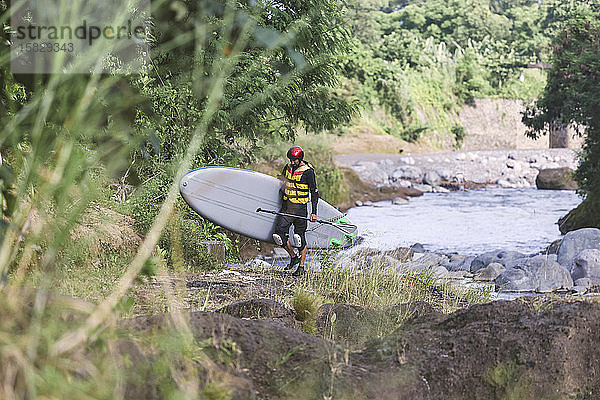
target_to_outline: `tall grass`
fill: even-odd
[[[452,285],[445,280],[437,279],[430,270],[426,269],[420,272],[400,272],[390,267],[389,262],[377,262],[371,265],[360,261],[352,266],[342,269],[333,266],[317,272],[310,272],[300,281],[299,286],[320,296],[334,303],[351,304],[374,310],[384,310],[400,304],[421,301],[436,305],[442,312],[453,312],[466,302],[476,303],[488,301],[490,292],[485,290],[474,290]],[[440,291],[444,292],[447,296],[440,298]]]
[[[155,49],[163,53],[180,46],[189,46],[200,56],[209,46],[216,46],[216,53],[226,56],[215,58],[206,69],[196,68],[190,74],[195,86],[203,88],[206,96],[202,113],[194,124],[193,134],[170,174],[170,185],[160,202],[160,210],[133,253],[117,254],[118,261],[102,250],[90,251],[95,242],[89,237],[76,235],[92,205],[98,204],[98,175],[111,181],[123,177],[139,148],[145,146],[146,137],[133,129],[131,115],[135,117],[137,107],[144,107],[143,100],[127,84],[118,66],[108,74],[63,74],[60,65],[46,75],[24,77],[32,80],[26,96],[16,96],[25,89],[8,74],[10,58],[5,46],[0,61],[6,87],[12,87],[12,100],[18,99],[22,104],[3,109],[1,114],[0,149],[4,162],[10,161],[13,175],[3,175],[2,191],[8,201],[2,201],[4,229],[0,241],[0,398],[9,400],[43,398],[121,398],[119,381],[127,373],[105,349],[106,341],[114,335],[114,323],[136,279],[155,262],[158,241],[172,214],[179,195],[178,184],[205,142],[209,128],[220,109],[226,81],[251,36],[255,23],[252,18],[236,19],[240,14],[233,2],[224,2],[219,19],[195,21],[194,29],[160,45]],[[200,396],[199,379],[200,370],[211,371],[215,367],[202,352],[195,352],[191,358],[182,350],[198,348],[187,321],[178,313],[171,313],[169,322],[177,332],[177,346],[170,357],[183,357],[164,370],[164,378],[172,386],[168,396],[180,398],[196,398]],[[91,290],[99,292],[93,303],[77,301],[58,301],[49,293],[78,279],[84,280],[87,273],[89,281],[100,280]],[[309,72],[310,65],[298,69],[282,74],[264,92],[251,95],[241,108],[252,107],[273,89],[284,87],[294,78]],[[66,14],[87,3],[82,1],[66,2],[56,9]],[[148,79],[152,65],[124,75],[128,78]],[[177,295],[169,285],[163,285],[164,297],[173,310]],[[108,40],[97,41],[98,49],[116,51]],[[285,38],[281,38],[269,50],[286,46]],[[67,288],[74,294],[83,295],[85,288]],[[170,2],[152,2],[153,7],[169,7]],[[2,16],[2,22],[8,26],[9,8]],[[23,291],[23,284],[37,287],[32,291]],[[212,40],[212,33],[217,30],[221,33],[218,40]],[[94,260],[92,255],[101,255],[104,259]],[[156,124],[162,123],[160,115],[156,115]],[[109,274],[106,281],[99,276],[103,273]]]
[[[368,339],[386,335],[414,316],[415,309],[405,305],[417,302],[423,302],[442,313],[450,313],[469,304],[484,303],[490,300],[493,288],[474,289],[452,284],[447,280],[436,278],[429,268],[418,272],[401,271],[400,264],[394,265],[387,259],[377,258],[373,259],[357,253],[346,266],[336,265],[335,257],[325,260],[321,265],[322,269],[317,272],[311,270],[301,279],[296,282],[297,289],[292,301],[293,308],[309,315],[316,315],[312,310],[315,302],[342,304],[361,307],[350,326],[343,326],[340,339],[345,340],[354,345],[359,345]],[[328,326],[322,334],[329,340],[336,329],[336,315],[330,315],[327,322]]]

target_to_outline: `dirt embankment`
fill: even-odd
[[[427,307],[415,308],[414,318],[390,335],[365,342],[359,350],[351,350],[341,344],[299,332],[269,317],[262,304],[261,313],[244,313],[244,319],[222,313],[190,313],[188,317],[195,337],[199,341],[210,338],[215,346],[235,342],[237,352],[225,362],[214,359],[222,373],[230,375],[230,393],[237,399],[458,399],[597,399],[600,395],[600,304],[588,302],[553,302],[549,300],[527,299],[513,302],[497,302],[476,306],[444,316]],[[165,316],[151,316],[126,321],[124,325],[133,331],[147,331],[168,326]],[[323,318],[325,326],[320,328],[331,329],[331,319]],[[151,363],[151,354],[143,355],[146,363]],[[225,312],[241,313],[239,307]],[[242,308],[253,306],[248,301]]]
[[[458,151],[467,151],[501,149],[547,149],[550,145],[549,136],[543,136],[536,140],[528,138],[525,134],[527,129],[521,121],[522,115],[525,105],[521,100],[511,99],[475,99],[472,104],[463,105],[458,117],[457,124],[463,127],[465,136]],[[435,132],[435,135],[425,136],[416,143],[409,143],[391,135],[378,135],[366,129],[362,131],[355,129],[352,134],[343,135],[337,138],[334,146],[336,154],[371,153],[403,154],[410,153],[427,153],[447,151],[455,151],[456,142],[451,132]],[[564,141],[570,149],[580,149],[583,143],[583,139],[574,135],[574,131],[570,130]],[[420,121],[426,126],[428,121]]]

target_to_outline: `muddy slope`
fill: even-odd
[[[233,341],[240,351],[234,364],[222,365],[241,382],[233,392],[235,398],[284,399],[342,398],[353,399],[479,399],[533,399],[600,398],[600,305],[592,302],[550,302],[529,304],[525,300],[473,306],[445,317],[436,314],[413,319],[411,323],[386,337],[366,343],[363,350],[351,352],[341,346],[287,327],[268,319],[242,319],[219,313],[189,313],[194,336],[199,340],[210,338],[216,342]],[[147,330],[166,325],[162,317],[139,317],[125,323],[132,330]]]

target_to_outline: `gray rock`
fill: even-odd
[[[436,265],[432,267],[431,268],[431,272],[433,277],[441,279],[450,277],[449,276],[449,271],[446,269],[441,265]]]
[[[574,283],[575,286],[583,287],[588,288],[592,287],[592,282],[590,278],[580,278],[574,281]]]
[[[496,280],[496,286],[502,290],[519,292],[524,291],[548,292],[559,289],[569,289],[573,287],[573,281],[569,272],[565,267],[559,264],[551,258],[543,255],[540,255],[529,258],[521,259],[515,262],[511,267],[507,267],[506,271],[500,274]]]
[[[423,246],[421,243],[416,243],[412,245],[411,244],[410,249],[415,253],[424,253],[425,251],[424,247]]]
[[[538,189],[557,190],[575,190],[579,187],[573,178],[573,170],[567,167],[563,167],[559,168],[555,168],[541,169],[536,179],[536,186]]]
[[[600,250],[594,249],[587,249],[584,250],[576,256],[571,267],[571,275],[574,281],[583,278],[589,278],[593,285],[600,285]]]
[[[448,193],[451,191],[441,186],[435,186],[433,190],[434,193]]]
[[[569,289],[573,287],[573,281],[569,272],[566,268],[555,261],[551,258],[543,255],[539,255],[529,259],[526,263],[533,276],[532,279],[535,285],[535,290],[538,292],[550,292],[559,289]]]
[[[600,249],[600,229],[594,228],[584,228],[574,231],[568,232],[563,238],[557,253],[558,257],[557,262],[564,266],[570,267],[575,257],[582,251],[588,249]]]
[[[363,206],[365,204],[362,201],[358,200],[356,200],[355,203],[356,206],[359,207]]]
[[[450,253],[452,254],[447,254],[450,260],[450,262],[457,261],[461,261],[466,259],[467,257],[467,256],[455,253]]]
[[[392,202],[393,205],[407,205],[409,202],[409,200],[401,197],[397,197],[393,199]]]
[[[460,271],[448,271],[446,278],[449,279],[461,280],[466,278],[471,275],[471,274],[466,271],[462,270]]]
[[[494,281],[500,274],[506,270],[505,266],[501,264],[496,262],[492,262],[486,267],[481,269],[474,275],[473,279],[477,281]]]
[[[412,179],[421,179],[423,176],[423,172],[421,168],[413,166],[408,165],[406,166],[402,166],[395,169],[392,173],[390,177],[392,181],[397,181],[403,178]]]
[[[440,169],[442,170],[437,170],[436,172],[442,180],[449,181],[453,178],[453,175],[451,171],[447,169]]]
[[[450,271],[464,271],[469,272],[471,269],[471,264],[472,262],[475,258],[475,256],[469,256],[461,260],[458,260],[452,261],[444,265],[444,267]]]
[[[499,250],[495,250],[490,252],[487,252],[476,257],[472,262],[470,271],[474,273],[483,268],[489,265],[490,263],[495,262],[499,263],[505,266],[510,262],[518,259],[526,257],[524,254],[514,251]]]
[[[380,167],[378,163],[372,162],[361,162],[352,167],[362,180],[364,180],[379,183],[388,183],[389,178],[387,173]]]
[[[428,269],[432,269],[435,267],[440,266],[448,262],[448,258],[445,256],[433,253],[426,253],[418,259],[413,259],[413,261],[401,264],[404,270],[417,272],[422,271]]]
[[[509,182],[509,180],[505,179],[498,179],[496,182],[497,185],[503,188],[515,188],[517,187],[516,184]]]
[[[413,188],[425,193],[434,191],[433,190],[433,187],[429,185],[425,184],[413,184]]]
[[[398,247],[397,249],[385,251],[383,254],[394,258],[400,261],[401,262],[411,261],[413,258],[414,253],[412,249],[410,248],[402,247]]]
[[[396,168],[395,162],[389,159],[385,159],[378,162],[379,167],[386,172],[387,175],[391,174]]]
[[[430,185],[434,187],[439,186],[441,182],[441,178],[437,173],[433,171],[428,171],[423,177],[423,183],[426,184]]]
[[[405,180],[394,181],[394,186],[404,188],[408,188],[412,187],[413,183],[411,181]]]
[[[503,291],[519,292],[532,291],[534,290],[534,286],[530,276],[525,270],[514,268],[510,268],[505,271],[496,278],[495,282],[496,290]]]

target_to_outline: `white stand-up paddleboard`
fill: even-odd
[[[242,169],[223,167],[205,167],[188,172],[180,181],[180,193],[189,206],[203,217],[228,230],[262,241],[273,242],[272,235],[274,231],[277,215],[265,212],[257,212],[257,209],[279,212],[281,207],[281,181],[273,177],[260,173]],[[308,222],[306,238],[308,248],[349,247],[357,238],[357,228],[349,222],[341,212],[320,198],[318,202],[317,213],[318,220],[331,223]],[[293,230],[290,228],[290,238],[293,246]],[[307,210],[312,210],[309,202]]]

